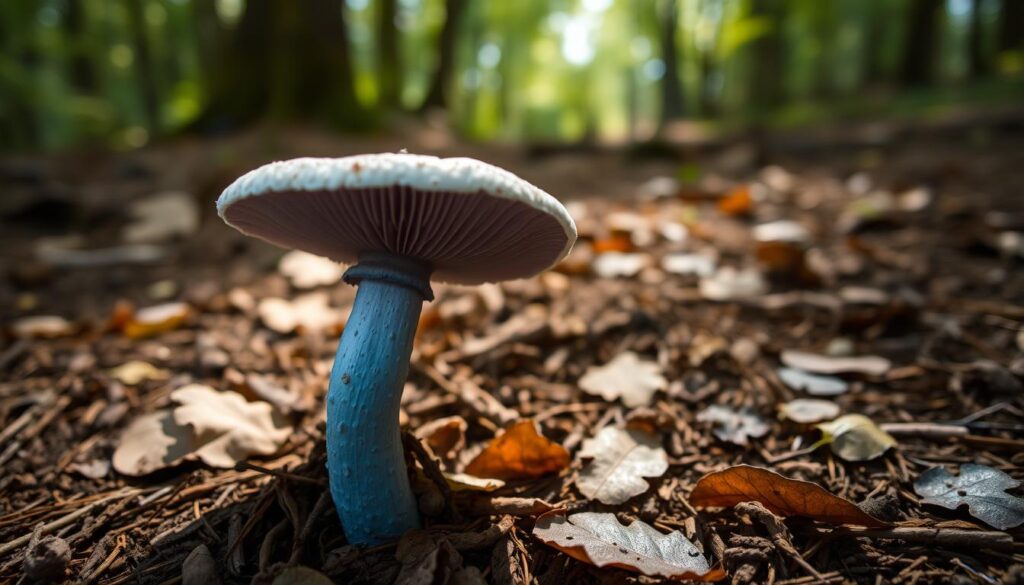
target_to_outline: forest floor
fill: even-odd
[[[0,582],[159,583],[295,583],[300,565],[318,572],[304,577],[346,583],[649,583],[706,558],[707,576],[735,583],[1024,583],[1024,505],[1017,481],[1024,476],[1024,131],[1019,121],[910,132],[868,142],[767,140],[688,148],[675,158],[646,159],[605,150],[580,151],[458,144],[444,131],[421,128],[398,137],[335,137],[308,131],[254,131],[222,139],[184,139],[134,152],[9,157],[1,161],[0,306]],[[567,202],[581,232],[580,245],[557,269],[531,279],[475,288],[435,285],[436,301],[425,306],[403,402],[402,424],[437,457],[413,457],[427,532],[368,549],[347,547],[325,486],[323,400],[337,338],[355,291],[317,263],[279,266],[282,251],[239,234],[218,220],[212,202],[227,183],[263,161],[400,150],[471,156],[509,168]],[[180,388],[192,383],[241,394],[273,415],[249,414],[281,439],[269,447],[220,420],[201,420],[233,447],[190,435],[188,425],[143,428],[148,413],[182,413]],[[582,512],[599,512],[687,537],[703,554],[680,557],[678,544],[656,551],[636,543],[600,554],[594,546],[611,531],[583,529]],[[466,468],[505,479],[482,487],[437,479]],[[201,452],[161,453],[161,431],[173,441],[205,443]],[[826,426],[831,443],[815,447],[823,423],[852,413],[845,429]],[[198,396],[192,410],[216,411],[217,397]],[[500,456],[523,443],[530,456],[509,462]],[[563,539],[572,527],[590,547],[572,548]],[[645,471],[642,479],[621,469],[622,459]],[[128,427],[155,440],[122,440]],[[588,517],[607,529],[615,519]],[[740,466],[768,469],[796,482]]]

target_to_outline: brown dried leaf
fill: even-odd
[[[617,505],[645,492],[650,487],[643,477],[661,477],[668,469],[668,457],[656,436],[637,429],[622,430],[612,427],[605,427],[592,439],[585,440],[579,454],[580,458],[593,458],[582,470],[577,484],[581,493],[588,498],[596,499],[606,504]]]
[[[709,581],[725,577],[721,571],[712,571],[707,560],[698,548],[678,531],[665,535],[638,519],[626,527],[619,523],[614,514],[588,512],[573,514],[567,518],[561,510],[540,516],[532,533],[544,543],[582,562],[599,567],[615,567],[652,576]]]
[[[122,435],[113,457],[113,467],[123,475],[139,476],[189,460],[197,459],[213,467],[231,468],[239,461],[253,454],[268,455],[277,451],[293,431],[273,409],[270,404],[263,402],[248,402],[239,394],[229,391],[219,392],[210,387],[198,384],[190,384],[171,393],[171,399],[181,405],[169,410],[164,410],[140,416],[131,423]]]
[[[493,478],[505,480],[530,479],[560,471],[568,466],[570,457],[568,452],[561,446],[549,440],[539,433],[536,423],[532,420],[526,419],[513,423],[466,466],[466,473],[483,478]]]
[[[579,387],[588,393],[600,396],[609,402],[619,398],[628,407],[648,406],[656,392],[665,388],[668,384],[661,372],[661,368],[654,362],[640,360],[636,353],[626,351],[603,366],[589,368],[579,381]]]
[[[790,479],[771,470],[745,465],[738,465],[724,470],[710,473],[700,479],[689,497],[689,503],[695,507],[730,507],[745,501],[757,501],[774,513],[784,516],[801,516],[836,525],[849,524],[874,528],[887,527],[887,523],[868,514],[849,501],[833,494],[816,484],[806,481]]]
[[[130,385],[136,385],[147,380],[164,380],[170,378],[170,372],[164,369],[158,368],[147,362],[136,360],[132,360],[109,370],[108,372],[110,376],[124,384]]]
[[[132,339],[138,339],[152,337],[162,333],[176,329],[186,322],[191,312],[189,304],[181,302],[173,302],[143,308],[134,312],[123,324],[123,331],[126,336]]]
[[[465,447],[465,434],[469,425],[463,417],[457,415],[433,420],[422,425],[413,433],[417,438],[423,440],[430,449],[434,455],[447,459],[453,459]]]

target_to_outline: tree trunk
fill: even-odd
[[[229,38],[222,38],[225,32],[211,27],[200,31],[202,51],[217,51],[206,64],[208,68],[204,73],[208,94],[207,105],[194,127],[206,130],[234,128],[268,116],[286,120],[307,119],[326,121],[349,129],[366,123],[355,96],[347,27],[340,0],[305,0],[298,2],[283,0],[247,1],[245,12]],[[210,0],[198,0],[196,8],[205,7],[196,16],[202,22],[209,20]]]
[[[665,68],[665,72],[661,82],[661,109],[660,124],[662,128],[670,122],[682,118],[684,113],[684,101],[681,81],[678,70],[679,64],[678,54],[679,50],[676,42],[678,25],[678,0],[664,0],[663,11],[660,20],[660,41],[662,58]]]
[[[134,61],[147,128],[152,132],[159,132],[160,126],[159,98],[152,64],[150,48],[143,11],[142,0],[126,0],[126,4],[129,27],[134,53]]]
[[[969,66],[969,73],[972,78],[976,78],[983,77],[989,73],[990,69],[984,45],[981,10],[982,0],[972,0],[971,17],[968,38]]]
[[[439,39],[438,59],[427,94],[421,106],[421,111],[437,108],[446,108],[449,104],[451,87],[453,82],[456,41],[460,22],[465,11],[466,0],[445,0],[446,16]]]
[[[1002,0],[999,22],[998,49],[1000,53],[1008,51],[1021,50],[1024,45],[1024,3],[1020,0]]]
[[[399,41],[399,33],[396,23],[398,14],[397,5],[397,0],[379,0],[377,8],[378,69],[379,75],[380,103],[389,108],[400,108],[403,82]]]
[[[907,17],[907,31],[903,53],[902,79],[905,85],[912,86],[922,86],[930,84],[933,80],[933,58],[936,50],[938,12],[942,5],[942,0],[912,0]]]
[[[753,5],[753,14],[757,17],[769,20],[771,24],[770,30],[753,43],[755,70],[753,74],[754,85],[748,93],[748,98],[753,103],[762,105],[768,108],[775,108],[783,102],[785,95],[785,51],[782,27],[784,20],[784,8],[779,0],[756,0]]]
[[[89,35],[85,29],[85,17],[83,0],[71,0],[66,4],[67,8],[64,14],[64,27],[66,31],[66,36],[72,43],[70,71],[70,79],[75,89],[84,94],[90,95],[95,93],[97,88],[97,81],[94,67],[89,57],[88,44]]]

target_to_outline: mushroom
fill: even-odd
[[[401,153],[361,155],[342,158],[302,158],[268,164],[241,176],[220,195],[216,208],[224,221],[242,232],[286,248],[299,249],[352,265],[344,274],[344,282],[359,286],[352,311],[342,335],[330,377],[327,401],[327,461],[331,493],[346,536],[352,544],[374,544],[389,540],[419,526],[419,515],[406,470],[398,422],[400,399],[423,301],[433,300],[430,280],[467,285],[529,277],[554,265],[568,254],[576,238],[576,228],[566,209],[551,195],[504,170],[473,159],[435,157]]]

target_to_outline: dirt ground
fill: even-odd
[[[309,131],[254,131],[226,138],[181,140],[131,153],[85,152],[3,159],[0,248],[0,582],[139,583],[271,583],[286,567],[304,565],[340,583],[651,583],[659,578],[576,560],[533,535],[538,515],[553,508],[614,513],[623,523],[640,520],[664,532],[682,531],[732,583],[1024,583],[1024,529],[989,525],[963,506],[955,510],[925,503],[914,485],[929,468],[979,464],[1024,479],[1024,126],[1018,117],[991,123],[794,140],[784,136],[685,146],[670,157],[603,149],[520,148],[461,144],[440,130],[419,129],[391,137],[336,137]],[[567,202],[581,232],[578,248],[558,269],[535,278],[476,289],[439,285],[422,318],[403,404],[403,425],[436,451],[418,482],[428,535],[362,550],[347,545],[326,490],[322,402],[341,324],[290,331],[271,325],[259,302],[272,296],[290,300],[304,293],[277,266],[283,251],[238,234],[218,219],[212,202],[232,179],[263,162],[295,156],[334,156],[398,150],[472,156],[508,168]],[[272,403],[293,430],[277,452],[218,469],[192,460],[131,478],[109,465],[126,427],[139,416],[171,405],[171,392],[193,382]],[[784,378],[785,352],[884,357],[883,369],[841,368],[827,379],[843,389],[818,398],[889,429],[897,445],[863,461],[847,461],[827,445],[811,450],[820,430],[779,417],[780,406],[811,394]],[[815,483],[883,521],[877,528],[856,528],[771,507],[703,508],[688,501],[700,477],[744,463]],[[533,419],[544,436],[569,451],[569,466],[538,478],[514,478],[494,492],[452,490],[428,478],[461,470],[514,418]],[[668,471],[645,479],[651,487],[620,504],[605,504],[580,492],[583,444],[607,427],[644,429],[667,455]],[[580,379],[627,351],[655,365],[664,382],[646,404],[636,407],[583,390]],[[138,201],[174,189],[186,193],[199,211],[198,224],[145,244],[124,241]],[[182,320],[139,332],[129,327],[139,307],[186,302]],[[713,404],[767,426],[744,442],[705,417]],[[319,287],[333,309],[350,307],[355,289],[330,283]],[[773,238],[753,227],[782,220],[798,221],[805,234]],[[422,430],[444,417],[456,417],[456,440]],[[115,368],[137,360],[155,368],[139,380],[129,380]],[[63,317],[48,329],[24,320],[32,314]],[[1008,496],[1020,506],[1019,487]]]

